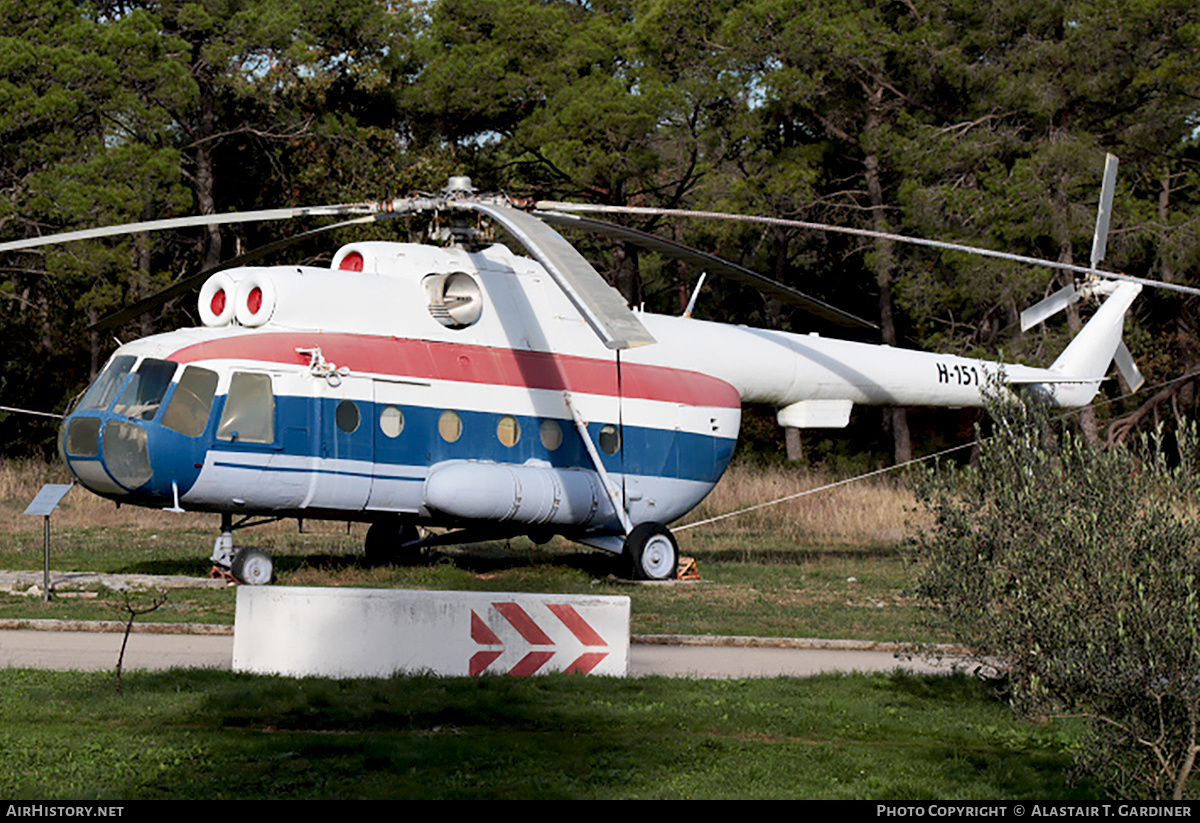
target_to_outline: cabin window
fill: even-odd
[[[153,472],[148,453],[148,435],[144,428],[135,424],[118,420],[109,420],[105,426],[102,447],[104,465],[115,481],[128,489],[135,489],[152,479]]]
[[[446,410],[441,414],[438,424],[438,430],[440,435],[444,441],[452,443],[457,441],[462,436],[462,421],[458,413],[452,410]]]
[[[557,420],[547,419],[542,422],[540,426],[540,437],[542,445],[549,451],[554,451],[561,445],[563,438],[562,430],[560,425]]]
[[[127,355],[122,355],[113,358],[94,383],[81,402],[79,408],[83,410],[105,410],[110,405],[121,385],[136,361],[135,357]]]
[[[610,455],[616,454],[620,448],[620,433],[618,428],[612,424],[606,424],[599,430],[599,443],[601,450]]]
[[[381,431],[387,437],[391,439],[398,437],[403,430],[405,421],[403,413],[400,408],[390,404],[381,411],[379,421]]]
[[[350,400],[342,400],[338,405],[335,414],[335,420],[339,429],[348,434],[354,433],[358,429],[361,422],[361,415],[358,407],[356,403]]]
[[[274,401],[270,375],[235,372],[232,376],[228,394],[217,432],[218,439],[237,442],[256,443],[274,443]]]
[[[195,366],[186,366],[161,421],[164,426],[188,437],[197,437],[204,433],[207,426],[218,382],[218,375],[211,370]]]
[[[67,431],[66,444],[66,454],[78,457],[93,457],[99,454],[100,425],[101,419],[94,417],[79,417],[71,420]]]
[[[521,433],[520,425],[516,418],[511,415],[504,415],[499,421],[497,428],[497,434],[498,438],[503,445],[507,447],[513,447],[519,441]]]
[[[148,358],[143,360],[127,382],[113,409],[114,413],[142,420],[152,420],[157,414],[166,391],[169,387],[177,367],[175,362]]]

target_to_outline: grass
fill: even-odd
[[[266,525],[239,534],[239,538],[272,551],[280,584],[471,590],[625,594],[633,598],[633,631],[638,634],[724,634],[790,637],[816,637],[925,642],[945,639],[905,597],[908,575],[898,543],[913,516],[914,499],[901,484],[885,480],[836,488],[718,523],[687,530],[689,522],[818,486],[828,479],[797,470],[734,468],[679,533],[682,553],[697,558],[703,580],[686,584],[634,586],[613,578],[623,569],[618,559],[559,540],[540,548],[525,539],[436,550],[427,564],[414,567],[367,568],[360,560],[364,525],[308,521],[302,534],[293,522]],[[52,519],[52,568],[120,573],[206,575],[217,517],[121,507],[77,488]],[[44,481],[62,481],[57,468],[30,463],[0,465],[0,511],[11,515],[0,519],[0,568],[40,571],[42,565],[42,521],[18,514]],[[122,603],[121,594],[97,587],[93,600],[63,599],[48,604],[28,595],[0,594],[0,618],[111,619]],[[233,591],[177,590],[153,620],[233,623]]]
[[[1021,723],[977,681],[961,677],[855,676],[743,681],[581,678],[569,676],[464,679],[419,677],[355,681],[301,680],[194,671],[126,674],[124,695],[114,695],[110,675],[0,670],[6,720],[0,737],[0,795],[14,799],[367,798],[560,799],[806,798],[919,800],[1085,799],[1088,787],[1067,788],[1068,755],[1077,731],[1068,723]]]
[[[441,590],[524,591],[626,595],[632,598],[632,629],[635,634],[724,634],[775,637],[811,637],[924,642],[943,640],[904,594],[907,579],[903,563],[897,555],[854,555],[800,559],[791,563],[701,562],[704,579],[693,583],[633,585],[606,577],[603,555],[540,552],[532,557],[497,546],[473,546],[465,552],[446,553],[432,565],[378,569],[360,567],[356,557],[280,558],[279,583],[289,585],[334,585]],[[122,593],[94,585],[91,599],[64,596],[48,603],[33,595],[0,594],[0,619],[113,619],[121,613]],[[167,604],[153,615],[153,622],[233,623],[235,590],[171,590]],[[109,567],[109,571],[133,571],[148,568],[146,563]],[[149,568],[165,567],[169,561],[154,561]]]

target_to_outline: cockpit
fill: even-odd
[[[152,480],[156,471],[151,459],[151,439],[201,438],[208,428],[218,386],[218,373],[206,368],[127,353],[115,355],[65,420],[60,437],[60,451],[70,469],[86,487],[100,494],[117,497],[140,489]],[[222,421],[225,430],[239,425],[236,419],[232,422]],[[262,421],[250,435],[261,435]]]

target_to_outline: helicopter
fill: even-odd
[[[773,404],[780,426],[802,428],[845,428],[854,405],[981,407],[986,386],[1000,374],[1009,385],[1035,387],[1062,408],[1089,404],[1114,360],[1130,384],[1142,380],[1121,340],[1124,316],[1147,281],[1099,269],[1112,186],[1107,169],[1091,266],[1074,268],[1078,280],[1025,313],[1029,326],[1085,296],[1104,300],[1095,314],[1048,369],[697,320],[633,311],[555,227],[571,227],[642,243],[797,303],[814,315],[847,328],[872,324],[728,261],[624,226],[580,215],[588,206],[476,194],[468,178],[452,178],[445,191],[386,201],[149,221],[0,244],[0,251],[148,230],[321,215],[352,218],[315,231],[419,214],[434,215],[444,246],[380,241],[352,242],[338,249],[329,266],[253,266],[250,254],[176,285],[159,301],[199,286],[199,325],[123,343],[65,416],[58,439],[60,456],[79,484],[118,503],[220,514],[211,560],[241,583],[263,585],[274,579],[273,559],[262,549],[234,545],[236,530],[290,518],[367,522],[365,553],[370,562],[409,558],[428,546],[527,535],[539,543],[558,535],[624,558],[633,579],[666,580],[676,576],[680,548],[669,526],[700,503],[721,478],[734,452],[744,402]],[[526,257],[480,234],[483,220],[498,225],[525,247]],[[1058,264],[981,249],[916,240],[1043,265]],[[451,531],[422,538],[423,526]]]

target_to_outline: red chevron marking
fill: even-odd
[[[578,613],[570,604],[549,604],[548,608],[584,646],[608,646],[604,640]]]

